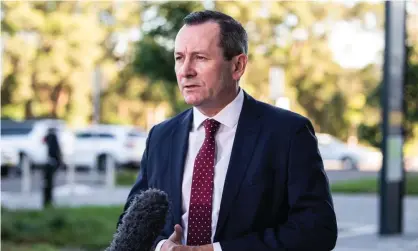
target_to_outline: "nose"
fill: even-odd
[[[178,73],[181,78],[191,78],[195,76],[196,76],[196,72],[194,68],[193,62],[189,59],[185,59],[181,64]]]

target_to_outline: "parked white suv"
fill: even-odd
[[[98,168],[100,170],[105,170],[105,162],[108,157],[116,163],[117,167],[124,167],[129,166],[134,168],[138,168],[145,148],[147,134],[142,130],[134,126],[116,125],[109,125],[99,124],[97,125],[93,125],[86,128],[79,129],[75,131],[75,136],[74,153],[76,157],[73,162],[76,167]]]
[[[11,172],[9,171],[14,171],[18,167],[19,161],[19,154],[17,150],[9,144],[0,140],[1,152],[1,162],[0,160],[1,166],[1,177],[6,176]]]
[[[74,136],[71,130],[66,125],[64,121],[55,119],[38,119],[18,121],[7,119],[1,119],[1,142],[8,147],[15,148],[19,155],[19,163],[21,163],[26,157],[29,162],[31,167],[39,167],[47,164],[48,155],[47,152],[47,147],[45,137],[49,128],[52,127],[56,128],[56,131],[63,157],[64,164],[69,164],[73,158],[73,146]]]

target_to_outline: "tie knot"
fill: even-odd
[[[205,127],[206,136],[214,136],[218,129],[219,129],[220,123],[217,121],[213,119],[206,119],[203,123],[204,129]]]

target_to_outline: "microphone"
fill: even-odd
[[[150,251],[156,239],[164,228],[169,208],[168,197],[166,193],[157,189],[151,188],[134,196],[121,221],[110,245],[105,251]]]

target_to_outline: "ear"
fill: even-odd
[[[233,58],[232,59],[233,64],[232,67],[232,75],[233,79],[237,81],[240,80],[241,76],[244,74],[248,60],[248,56],[244,54],[239,54],[241,55],[238,55]]]

